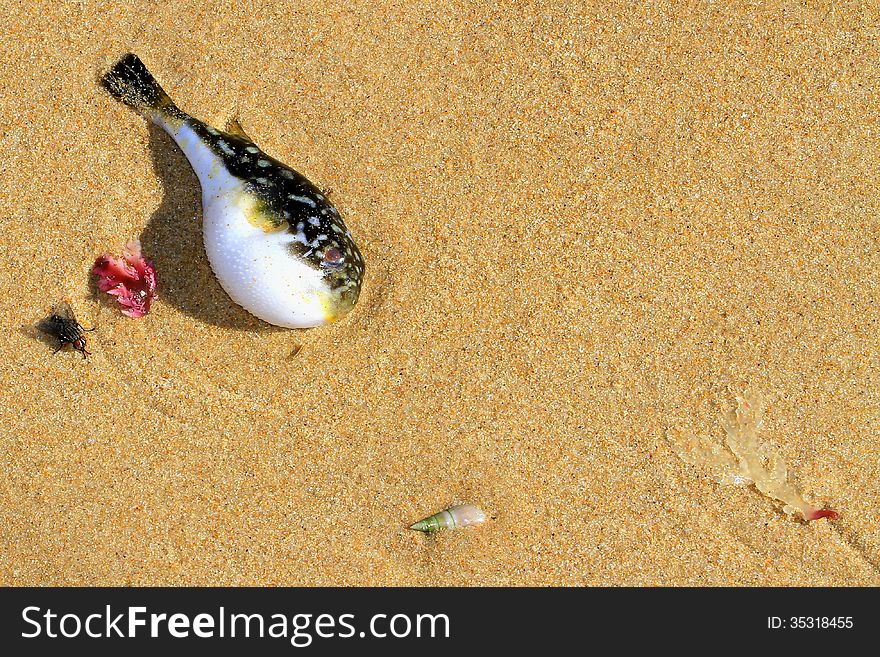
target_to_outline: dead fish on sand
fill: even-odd
[[[236,122],[224,133],[183,112],[176,106],[136,55],[127,53],[102,79],[103,86],[115,97],[164,129],[184,152],[202,185],[203,237],[210,264],[222,287],[236,303],[266,322],[288,328],[307,328],[334,322],[351,310],[359,297],[364,270],[364,260],[336,208],[318,188],[299,173],[263,152],[243,131]]]

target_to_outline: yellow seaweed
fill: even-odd
[[[828,509],[820,509],[806,502],[796,487],[788,481],[788,471],[784,462],[770,443],[763,441],[758,437],[763,424],[763,400],[760,395],[751,391],[745,391],[742,396],[736,396],[737,407],[721,416],[721,424],[725,431],[725,446],[711,440],[669,435],[670,443],[675,451],[685,462],[708,471],[715,480],[723,484],[754,484],[759,491],[772,498],[783,502],[785,513],[800,512],[807,521],[825,517],[836,519],[837,513]]]

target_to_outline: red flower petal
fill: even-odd
[[[122,313],[132,318],[142,317],[148,313],[152,302],[157,296],[157,278],[154,265],[142,257],[139,241],[133,240],[126,245],[122,258],[116,258],[106,254],[97,259],[92,269],[93,274],[98,278],[97,284],[100,290],[116,297],[118,302],[122,307]]]

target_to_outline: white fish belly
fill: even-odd
[[[286,231],[267,233],[247,221],[238,198],[224,196],[210,199],[203,197],[204,211],[203,231],[205,248],[212,267],[220,283],[234,301],[259,318],[272,324],[290,328],[307,328],[327,323],[327,318],[322,301],[325,297],[324,285],[320,274],[290,253],[288,246],[295,237]]]
[[[246,194],[242,180],[230,175],[221,161],[186,124],[174,129],[163,125],[183,150],[200,180],[203,193],[203,239],[209,262],[222,287],[235,302],[262,320],[275,325],[290,328],[306,328],[326,324],[328,320],[325,304],[329,292],[321,274],[291,253],[289,246],[296,239],[289,231],[266,232],[248,221],[246,213],[254,201]]]

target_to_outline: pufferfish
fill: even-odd
[[[350,311],[358,300],[365,268],[363,258],[336,208],[322,191],[301,174],[260,150],[235,121],[223,132],[179,110],[136,55],[126,53],[102,79],[102,84],[112,95],[166,131],[184,153],[201,183],[204,245],[214,273],[232,300],[260,319],[274,325],[291,328],[306,328],[332,323]]]

